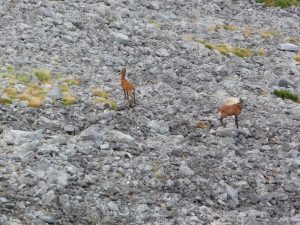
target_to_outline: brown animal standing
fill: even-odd
[[[227,126],[223,123],[223,119],[226,117],[231,116],[235,116],[235,124],[237,128],[239,127],[238,124],[238,117],[240,114],[243,108],[243,100],[242,98],[238,98],[230,97],[225,101],[223,105],[218,108],[218,110],[220,114],[220,121],[224,128],[225,127]]]
[[[129,97],[130,105],[133,109],[134,108],[136,103],[135,92],[135,85],[129,81],[125,78],[126,74],[126,68],[123,68],[120,73],[121,77],[121,85],[124,92],[125,99],[128,99]]]

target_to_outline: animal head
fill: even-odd
[[[243,103],[243,100],[240,96],[239,101],[239,103]]]
[[[126,72],[126,68],[122,68],[121,72],[120,73],[122,78],[125,78]]]

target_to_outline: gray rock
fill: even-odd
[[[169,57],[170,56],[169,52],[165,49],[161,49],[155,52],[157,53],[154,53],[158,56],[163,57]]]
[[[60,186],[64,187],[68,185],[69,176],[66,172],[62,171],[63,172],[59,172],[56,177],[57,179],[57,184],[62,185]]]
[[[130,39],[126,34],[120,33],[112,33],[113,36],[115,41],[120,44],[129,44],[127,43],[131,40]]]
[[[298,52],[300,50],[299,46],[296,45],[291,43],[283,43],[279,45],[279,50],[286,51],[294,52]]]
[[[53,190],[49,190],[48,192],[43,195],[42,200],[44,205],[48,206],[52,206],[54,201],[56,200],[56,196]]]
[[[234,199],[235,204],[238,205],[239,205],[238,192],[238,191],[231,186],[227,184],[225,184],[226,191],[232,199],[233,201]]]
[[[56,87],[54,87],[47,93],[47,97],[48,97],[54,100],[58,100],[62,98],[63,96],[62,92],[61,92],[60,88],[55,86]]]
[[[183,161],[180,166],[179,171],[182,175],[187,176],[193,176],[195,173],[192,169],[188,167],[185,161]]]
[[[112,201],[110,201],[107,205],[109,209],[109,210],[119,212],[119,208],[117,204]]]
[[[297,106],[288,111],[290,112],[292,117],[294,118],[292,119],[300,120],[300,106]]]
[[[165,121],[159,120],[161,121],[155,120],[151,120],[153,121],[148,122],[147,126],[152,129],[161,134],[165,134],[169,132],[169,126]]]
[[[70,124],[68,124],[64,126],[64,129],[65,133],[69,134],[72,135],[70,134],[75,134],[75,132],[79,129],[75,126]]]
[[[222,137],[235,137],[237,136],[237,132],[235,128],[227,128],[219,127],[218,129],[217,127],[216,134],[217,136]]]
[[[98,141],[102,140],[102,135],[100,131],[100,128],[95,126],[91,126],[93,127],[90,127],[84,130],[80,133],[80,136],[83,141],[85,141],[92,140],[90,141],[96,140],[100,140]]]
[[[5,140],[7,142],[13,143],[16,145],[18,145],[22,143],[34,141],[44,139],[43,130],[31,131],[13,130],[4,130],[3,135],[3,140]]]
[[[38,216],[39,219],[49,224],[53,224],[57,223],[57,219],[53,216],[51,215],[42,214]]]
[[[73,42],[73,38],[71,36],[67,35],[62,35],[61,37],[61,41],[62,40],[67,43],[72,43]]]

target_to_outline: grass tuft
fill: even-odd
[[[243,31],[243,33],[244,37],[248,37],[252,36],[255,32],[256,31],[252,28],[248,27],[249,28],[245,28]]]
[[[295,54],[293,58],[294,58],[294,60],[300,63],[300,52],[296,53],[298,54]]]
[[[0,98],[0,104],[3,105],[8,104],[12,104],[12,100],[8,98]]]
[[[40,81],[40,82],[45,83],[49,82],[50,81],[52,76],[50,71],[45,69],[38,69],[40,70],[35,70],[34,73],[36,76]]]
[[[66,78],[68,79],[64,79],[63,82],[69,85],[74,85],[79,86],[80,84],[80,80],[76,79]]]
[[[283,99],[289,99],[295,102],[299,102],[299,98],[297,94],[293,93],[288,90],[275,90],[274,89],[273,94]]]
[[[255,0],[259,3],[262,3],[267,6],[272,7],[277,7],[286,8],[292,6],[292,5],[300,7],[300,1],[298,0]]]
[[[62,101],[62,103],[65,105],[72,105],[76,103],[76,97],[73,95],[69,93],[67,93],[63,96]]]
[[[208,127],[209,126],[207,122],[203,121],[200,121],[196,123],[196,128],[204,129]]]
[[[277,34],[277,32],[273,30],[262,30],[264,31],[260,31],[260,33],[259,33],[261,37],[267,39],[265,38],[270,38],[276,36]]]
[[[16,80],[24,84],[28,84],[30,81],[30,77],[28,75],[24,74],[16,74]]]
[[[68,85],[64,84],[60,85],[60,87],[61,92],[65,93],[63,92],[69,92],[70,91],[70,87]]]
[[[148,22],[150,24],[154,24],[155,25],[157,29],[161,29],[161,24],[157,21],[153,19],[149,19]]]
[[[8,87],[4,89],[3,92],[4,93],[6,94],[8,98],[12,99],[16,99],[17,97],[17,90],[13,87]]]
[[[196,41],[202,44],[206,47],[212,50],[213,49],[217,50],[218,51],[222,54],[226,55],[230,53],[232,53],[239,57],[250,57],[254,55],[254,51],[251,49],[243,48],[239,48],[233,47],[228,44],[224,44],[216,45],[205,40],[197,39]]]
[[[205,40],[202,40],[198,38],[197,37],[196,41],[202,44],[207,48],[212,50],[213,49],[215,48],[215,45],[212,43]]]
[[[108,104],[111,108],[111,109],[115,110],[117,109],[117,105],[114,101],[110,100],[106,99],[108,98],[101,97],[97,97],[96,96],[95,101],[100,102],[104,104]]]
[[[109,96],[107,92],[99,88],[96,88],[92,90],[93,95],[96,96],[101,97],[105,99],[109,98]]]
[[[257,53],[258,53],[259,56],[265,56],[266,54],[266,53],[265,49],[261,48],[259,48]]]
[[[244,48],[232,48],[232,51],[231,52],[237,56],[242,57],[252,57],[254,54],[253,50]]]
[[[41,107],[42,103],[43,103],[43,99],[42,98],[33,96],[28,93],[25,93],[20,95],[17,97],[21,100],[26,101],[28,102],[28,106],[30,107],[37,108]]]

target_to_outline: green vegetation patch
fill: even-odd
[[[299,98],[297,94],[293,93],[288,90],[275,90],[274,89],[273,94],[283,99],[289,99],[295,102],[299,102]]]
[[[42,69],[38,69],[40,70],[35,70],[34,73],[39,80],[43,83],[47,83],[47,82],[51,81],[52,75],[51,76],[51,72],[50,70]]]
[[[9,72],[13,72],[14,71],[14,67],[10,65],[6,66],[7,71]]]
[[[198,42],[202,44],[206,47],[212,50],[213,49],[217,50],[218,51],[222,54],[226,55],[230,53],[232,53],[239,57],[250,57],[254,55],[254,51],[251,49],[245,48],[241,48],[233,47],[228,44],[222,44],[216,45],[212,43],[205,40],[197,39],[197,43]]]
[[[295,5],[293,6],[297,6],[300,7],[300,1],[298,0],[255,0],[259,3],[262,3],[267,6],[278,7],[285,8]]]

